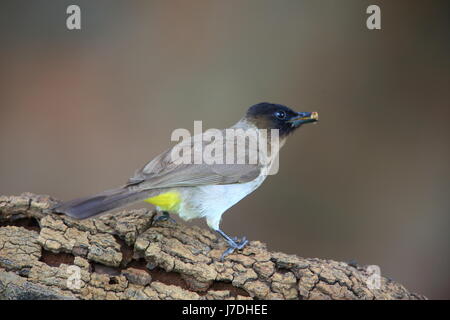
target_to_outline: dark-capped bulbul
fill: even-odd
[[[87,197],[66,202],[55,207],[56,212],[63,213],[75,219],[84,219],[91,218],[115,209],[141,201],[145,201],[156,206],[157,210],[163,213],[157,220],[168,220],[169,213],[175,213],[185,220],[196,218],[205,217],[208,225],[225,239],[228,244],[227,250],[223,253],[222,258],[237,249],[241,249],[249,242],[245,237],[239,239],[230,237],[221,230],[219,226],[223,213],[242,199],[259,187],[266,178],[274,162],[277,152],[263,153],[264,160],[251,163],[181,163],[173,158],[173,149],[181,146],[195,154],[194,142],[195,136],[187,142],[183,141],[156,157],[135,173],[124,186]],[[296,112],[284,105],[269,103],[260,103],[250,107],[243,118],[229,129],[258,130],[277,130],[279,138],[279,147],[283,146],[288,136],[305,123],[310,123],[318,120],[318,112]],[[225,139],[215,139],[211,141],[202,141],[202,147],[213,147],[217,150],[223,149],[227,152],[230,140],[222,129]],[[245,153],[249,152],[251,148],[246,145]],[[236,142],[232,141],[231,145],[236,147]]]

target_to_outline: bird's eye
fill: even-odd
[[[286,113],[283,111],[276,111],[274,115],[279,119],[281,119],[282,120],[286,118]]]

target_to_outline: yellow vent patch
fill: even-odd
[[[144,201],[154,205],[160,208],[161,210],[166,211],[176,211],[181,201],[180,193],[172,191],[160,194],[156,196],[145,199]]]

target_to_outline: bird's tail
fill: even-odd
[[[145,199],[150,196],[148,191],[133,191],[126,187],[122,187],[116,189],[108,190],[92,196],[77,199],[62,203],[57,206],[53,209],[56,212],[65,214],[75,219],[85,219],[97,216],[108,211],[126,206]]]

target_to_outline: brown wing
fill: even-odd
[[[262,167],[259,163],[255,164],[206,164],[178,163],[172,155],[173,149],[189,151],[191,155],[195,152],[193,143],[195,136],[190,139],[182,142],[153,159],[134,175],[129,181],[128,185],[138,186],[141,189],[147,189],[194,186],[217,184],[226,184],[243,183],[251,181],[260,175]],[[221,148],[225,154],[226,148],[231,146],[235,147],[234,142],[228,145],[226,139],[222,140],[214,140],[211,142],[202,142],[203,150],[207,147],[219,149]],[[249,152],[249,147],[246,151]]]

